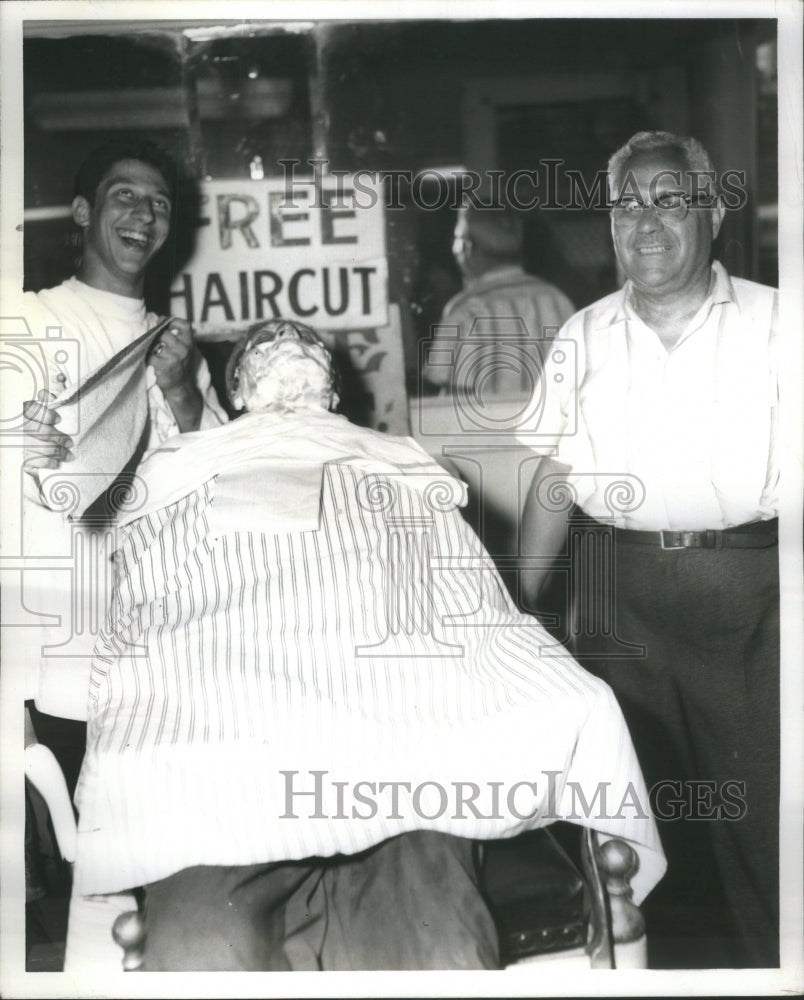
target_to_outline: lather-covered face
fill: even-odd
[[[312,328],[286,320],[271,320],[253,330],[240,348],[236,349],[229,364],[227,379],[230,396],[234,405],[249,411],[270,410],[277,412],[292,412],[307,409],[333,410],[338,401],[331,355]]]

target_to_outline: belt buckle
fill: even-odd
[[[675,550],[693,547],[710,548],[718,548],[718,533],[711,529],[696,531],[661,531],[661,549],[666,550]]]

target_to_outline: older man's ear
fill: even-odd
[[[719,233],[725,214],[725,210],[722,197],[718,196],[711,210],[712,234],[712,240],[716,239]]]

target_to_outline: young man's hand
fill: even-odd
[[[193,340],[191,324],[186,320],[173,318],[164,332],[159,336],[150,350],[147,360],[155,372],[157,385],[162,391],[181,432],[198,430],[203,409],[203,399],[197,387],[194,376]]]
[[[147,359],[156,374],[156,383],[166,396],[176,389],[185,388],[188,382],[192,382],[193,344],[192,327],[187,320],[173,319],[167,329],[160,335],[152,346]]]
[[[35,400],[26,401],[23,406],[24,456],[23,466],[26,472],[32,475],[42,469],[57,469],[62,462],[73,458],[70,448],[73,443],[70,437],[57,429],[55,425],[61,420],[58,413],[47,405],[56,396],[41,389]]]

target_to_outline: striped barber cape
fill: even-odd
[[[249,864],[357,852],[405,831],[427,828],[471,838],[497,838],[566,818],[631,842],[641,858],[633,893],[638,903],[658,881],[666,867],[645,787],[619,707],[607,686],[580,668],[534,619],[517,612],[484,548],[459,513],[466,490],[413,442],[354,427],[341,417],[318,412],[282,416],[255,413],[221,428],[180,437],[141,467],[148,498],[121,531],[111,612],[96,649],[91,679],[87,748],[76,797],[80,815],[74,891],[83,894],[112,892],[148,883],[188,866]]]

